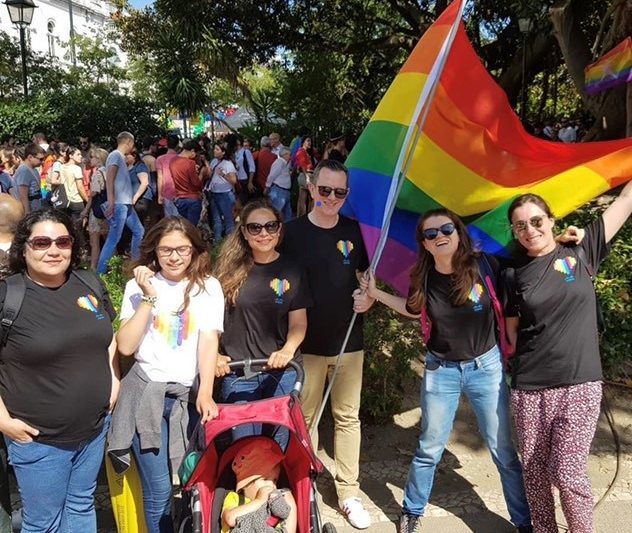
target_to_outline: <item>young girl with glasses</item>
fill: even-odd
[[[295,262],[276,250],[282,237],[283,227],[281,216],[267,200],[259,199],[250,202],[242,209],[238,225],[222,246],[214,272],[223,287],[226,305],[224,331],[221,337],[219,358],[216,375],[224,378],[222,384],[222,401],[232,403],[273,397],[291,393],[296,376],[295,370],[286,368],[290,360],[301,363],[300,346],[304,338],[307,326],[306,309],[311,306],[311,297],[303,269]],[[228,362],[262,358],[268,360],[268,369],[274,369],[246,382],[228,368]],[[279,435],[277,439],[284,449],[288,437]]]
[[[209,252],[195,227],[184,218],[168,217],[156,224],[145,236],[140,247],[141,257],[131,265],[134,278],[127,283],[121,310],[121,325],[117,334],[120,354],[135,357],[135,364],[122,381],[120,401],[114,415],[107,447],[115,469],[121,473],[130,463],[129,448],[133,448],[143,488],[144,511],[148,529],[152,532],[169,533],[173,531],[171,511],[172,475],[176,473],[184,454],[187,439],[199,417],[203,423],[217,417],[218,410],[212,396],[219,336],[223,328],[224,300],[220,285],[212,275]]]

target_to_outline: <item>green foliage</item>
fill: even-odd
[[[405,382],[416,378],[415,374],[411,369],[411,362],[424,353],[418,321],[407,320],[383,305],[377,303],[365,315],[365,355],[361,407],[362,419],[381,424],[390,422],[394,414],[400,411],[404,396]],[[384,290],[390,290],[385,286],[380,286]]]
[[[603,310],[606,330],[601,340],[601,353],[605,371],[608,376],[614,379],[620,376],[625,367],[623,362],[629,362],[632,349],[632,323],[629,318],[632,314],[632,225],[628,222],[623,227],[612,242],[611,252],[598,271],[596,287],[599,300]],[[603,213],[603,206],[596,201],[575,212],[564,219],[563,224],[573,224],[579,227],[584,227]]]
[[[108,290],[112,302],[119,316],[121,307],[125,286],[128,280],[123,273],[124,260],[122,256],[116,255],[110,260],[108,271],[102,278]],[[119,325],[118,315],[114,325],[115,332],[118,329]]]

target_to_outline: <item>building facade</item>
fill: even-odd
[[[115,9],[112,3],[106,0],[33,0],[37,7],[34,11],[32,22],[27,31],[27,45],[32,51],[55,58],[63,64],[72,64],[72,58],[68,45],[72,32],[86,37],[107,39],[107,33],[112,23],[110,18]],[[11,23],[6,5],[0,4],[0,30],[19,40],[19,30]],[[124,61],[124,54],[119,54],[120,60]],[[117,43],[111,43],[114,47]]]

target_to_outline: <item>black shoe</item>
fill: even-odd
[[[420,525],[420,516],[410,515],[411,514],[402,513],[400,517],[399,528],[399,533],[418,533]]]
[[[524,526],[519,526],[517,529],[517,533],[534,533],[534,530],[532,525],[526,525]]]

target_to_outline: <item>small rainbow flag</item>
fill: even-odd
[[[614,87],[621,84],[632,82],[632,37],[628,37],[622,42],[603,56],[597,61],[589,65],[585,69],[585,89],[588,94],[595,94]]]
[[[359,221],[369,256],[374,257],[389,206],[396,201],[383,255],[377,266],[377,275],[403,294],[407,293],[410,269],[416,258],[415,226],[421,213],[437,207],[447,207],[464,219],[477,246],[490,253],[507,254],[506,247],[512,238],[507,217],[507,205],[519,194],[529,192],[540,194],[549,202],[556,216],[564,216],[592,198],[632,178],[632,139],[606,142],[578,143],[555,143],[539,139],[527,133],[509,103],[506,95],[489,74],[473,49],[461,21],[457,20],[463,0],[455,0],[424,34],[386,93],[348,158],[351,193],[345,205],[345,212]],[[446,57],[447,36],[452,32],[455,22],[458,28],[430,105],[427,121],[418,142],[411,146],[409,132],[427,83],[436,78],[435,59]],[[393,185],[398,179],[402,155],[413,154],[400,194],[395,199]]]

